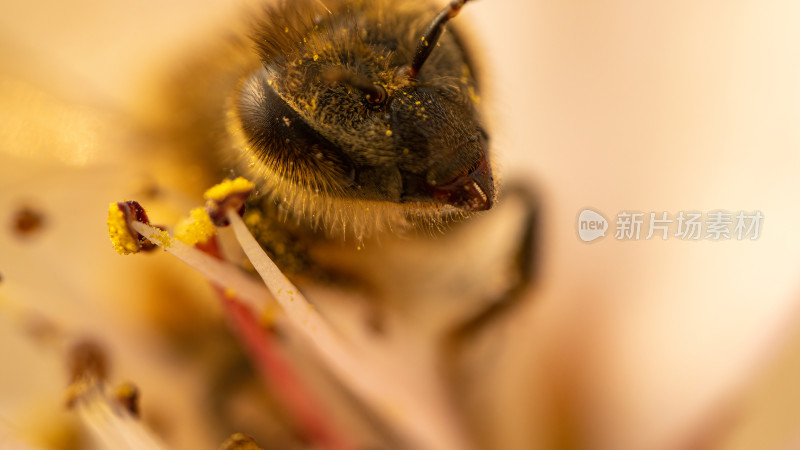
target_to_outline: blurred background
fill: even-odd
[[[800,237],[799,178],[800,158],[800,3],[782,0],[645,2],[480,0],[467,6],[458,19],[468,26],[484,62],[492,140],[504,183],[526,183],[542,200],[539,267],[530,298],[505,324],[496,361],[483,373],[485,390],[473,406],[482,410],[481,432],[487,448],[674,449],[780,449],[800,446]],[[107,243],[104,220],[108,202],[139,188],[146,170],[131,168],[106,127],[138,112],[142,86],[199,40],[223,29],[245,3],[216,0],[159,2],[6,0],[0,4],[0,252],[0,297],[10,312],[0,320],[0,435],[41,436],[40,426],[59,414],[51,402],[64,396],[63,362],[19,331],[12,312],[30,306],[70,328],[101,335],[113,351],[136,339],[145,348],[119,362],[121,374],[132,371],[151,399],[170,392],[166,378],[193,388],[194,377],[156,357],[138,317],[148,315],[146,299],[196,286],[193,294],[213,305],[201,278],[167,258],[121,263]],[[759,211],[764,216],[758,240],[685,241],[676,237],[633,240],[614,239],[614,223],[620,211],[668,212]],[[214,448],[219,442],[192,419],[192,402],[177,400],[165,409],[173,416],[167,441],[177,448]],[[577,216],[586,207],[602,213],[612,223],[607,236],[590,244],[579,240]],[[25,209],[47,213],[32,233],[19,230],[19,214]],[[57,429],[37,444],[50,449],[63,437]],[[119,289],[134,274],[156,280]],[[161,362],[159,370],[137,370],[155,359]],[[174,424],[183,407],[185,422]]]

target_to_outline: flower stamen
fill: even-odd
[[[252,265],[262,278],[264,285],[253,281],[238,267],[210,256],[145,223],[132,221],[130,227],[199,271],[231,299],[244,300],[259,316],[265,312],[268,298],[273,297],[284,311],[288,332],[296,332],[340,381],[384,419],[414,448],[471,448],[446,396],[437,370],[427,367],[410,365],[402,357],[394,358],[392,342],[346,342],[274,263],[251,233],[241,216],[246,198],[252,191],[253,185],[248,180],[238,179],[223,183],[207,191],[206,197],[209,201],[206,208],[212,221],[218,226],[229,223],[239,244]],[[254,346],[252,350],[257,353],[261,347]]]

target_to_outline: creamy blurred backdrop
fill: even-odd
[[[483,431],[500,448],[673,449],[703,448],[778,449],[800,445],[800,308],[800,176],[800,26],[800,3],[780,0],[647,2],[479,0],[467,7],[459,20],[470,24],[484,58],[493,142],[505,183],[523,182],[538,193],[542,202],[541,252],[535,286],[526,305],[508,321],[499,358],[486,374]],[[135,175],[123,173],[114,148],[95,144],[95,123],[116,120],[137,109],[136,91],[146,79],[202,36],[215,31],[243,4],[218,0],[157,2],[6,0],[0,4],[0,65],[6,85],[0,104],[0,296],[44,299],[40,306],[77,329],[100,329],[98,318],[124,323],[124,314],[109,297],[117,294],[118,283],[96,272],[120,265],[104,237],[105,205],[131,189]],[[58,361],[44,356],[7,321],[0,319],[0,420],[13,430],[32,426],[42,398],[59,396]],[[665,212],[760,211],[764,215],[759,240],[686,242],[678,238],[625,241],[614,240],[614,222],[618,211]],[[21,240],[11,232],[12,218],[20,204],[33,204],[50,214],[41,235]],[[575,228],[579,212],[588,206],[612,221],[608,236],[591,244],[580,241]],[[203,439],[188,432],[173,441],[190,448]],[[58,295],[48,291],[51,279],[72,291]],[[187,277],[195,276],[167,260],[162,265]],[[72,131],[54,136],[41,136],[49,126]],[[22,107],[44,102],[52,115]]]

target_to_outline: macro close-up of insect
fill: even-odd
[[[511,449],[793,449],[800,440],[798,373],[799,210],[795,206],[798,158],[798,6],[770,0],[756,4],[636,4],[503,0],[228,0],[27,2],[11,0],[0,5],[0,263],[0,449]]]
[[[284,3],[256,21],[242,42],[224,42],[220,57],[202,58],[174,80],[183,89],[163,110],[179,112],[158,125],[165,146],[211,163],[209,179],[234,174],[254,181],[259,199],[250,202],[262,223],[255,227],[262,244],[285,272],[322,268],[321,261],[309,261],[317,244],[345,242],[344,248],[362,249],[370,241],[417,233],[439,235],[454,223],[493,206],[497,194],[489,138],[485,128],[473,58],[462,36],[448,22],[465,4],[457,1],[438,13],[431,5],[405,2],[306,2]]]

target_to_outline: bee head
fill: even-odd
[[[254,38],[263,64],[242,84],[232,112],[244,141],[243,149],[247,162],[264,181],[265,189],[279,192],[282,197],[306,198],[312,196],[368,202],[381,202],[465,213],[489,209],[494,202],[495,186],[489,156],[488,137],[481,124],[478,108],[477,85],[464,47],[454,33],[442,34],[444,24],[463,3],[455,0],[430,23],[429,9],[412,5],[390,16],[383,14],[384,1],[367,2],[354,14],[345,0],[339,8],[329,12],[304,13],[274,12],[265,31]],[[311,12],[315,3],[307,2]]]

